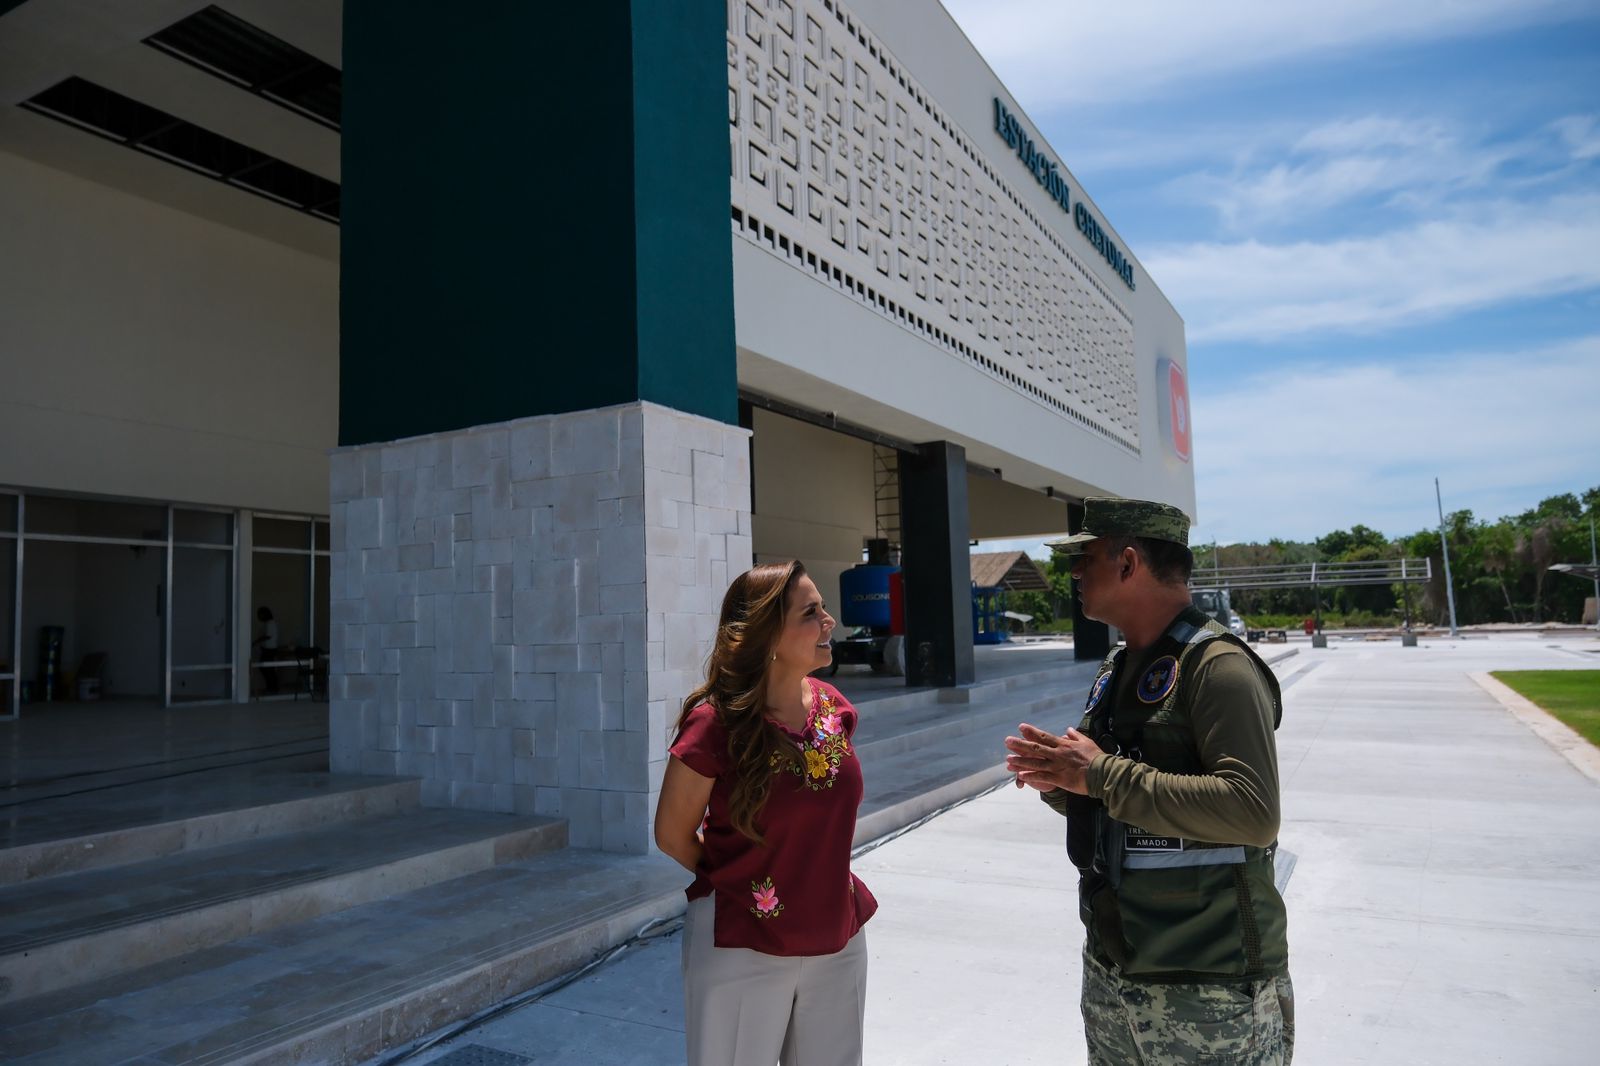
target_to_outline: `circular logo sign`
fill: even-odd
[[[1168,655],[1161,658],[1154,662],[1139,681],[1137,688],[1138,698],[1145,703],[1155,703],[1161,701],[1172,691],[1178,677],[1178,663],[1176,657]]]

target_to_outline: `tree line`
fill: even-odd
[[[1583,492],[1553,495],[1521,514],[1484,522],[1467,509],[1448,513],[1445,523],[1458,624],[1582,622],[1584,599],[1594,595],[1594,583],[1550,572],[1552,563],[1590,561],[1590,522],[1600,523],[1600,485]],[[1434,527],[1393,539],[1358,523],[1307,542],[1273,539],[1261,544],[1195,545],[1195,587],[1205,586],[1208,569],[1318,562],[1367,561],[1405,557],[1431,559],[1431,580],[1424,586],[1357,586],[1322,589],[1320,607],[1325,626],[1383,626],[1401,624],[1408,611],[1414,624],[1447,625],[1449,619],[1440,531]],[[1253,625],[1295,626],[1319,607],[1311,589],[1234,590],[1231,595],[1233,609]],[[1037,560],[1051,582],[1051,592],[1011,593],[1011,609],[1035,615],[1038,629],[1070,628],[1070,559]]]

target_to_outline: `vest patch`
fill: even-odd
[[[1112,676],[1112,672],[1106,672],[1096,679],[1091,688],[1086,704],[1085,711],[1092,711],[1098,704],[1104,695]]]
[[[1180,837],[1155,835],[1132,826],[1127,826],[1124,847],[1128,853],[1175,853],[1184,851],[1184,840]]]
[[[1137,695],[1141,702],[1148,704],[1160,702],[1171,692],[1176,683],[1178,675],[1178,659],[1174,656],[1168,655],[1156,660],[1141,678],[1137,686]]]

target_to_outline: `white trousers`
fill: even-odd
[[[781,957],[741,948],[721,948],[714,945],[714,906],[712,896],[688,904],[683,939],[682,960],[688,1064],[696,1066],[861,1066],[868,952],[862,929],[837,953],[823,956]]]

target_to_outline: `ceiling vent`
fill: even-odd
[[[342,89],[341,71],[251,24],[212,5],[146,38],[144,43],[338,131],[341,123]]]
[[[20,106],[246,191],[337,224],[339,220],[339,184],[78,77],[71,77],[23,102]]]

